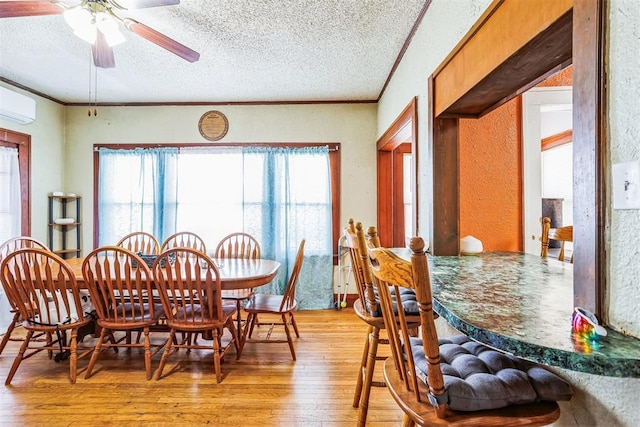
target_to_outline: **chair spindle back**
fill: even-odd
[[[241,232],[237,232],[228,235],[221,240],[217,246],[214,253],[214,258],[231,259],[257,259],[261,258],[260,246],[258,242],[254,237],[247,233]]]
[[[85,259],[82,266],[82,271],[85,282],[89,288],[90,294],[99,317],[102,321],[120,324],[135,323],[139,321],[146,320],[146,316],[156,317],[154,304],[144,304],[153,295],[152,273],[143,260],[130,250],[117,246],[105,246],[92,251]]]
[[[134,253],[140,253],[144,255],[156,255],[160,253],[160,245],[156,238],[150,233],[140,231],[131,233],[125,236],[116,243],[116,246],[122,247]]]
[[[396,317],[394,312],[391,294],[392,288],[396,294],[400,294],[400,288],[414,289],[418,301],[424,350],[428,363],[429,390],[432,395],[437,397],[445,393],[443,376],[440,367],[439,346],[433,312],[431,287],[424,242],[421,237],[413,237],[410,242],[411,256],[411,262],[402,259],[386,248],[369,248],[368,253],[372,272],[375,278],[385,319],[393,319],[397,317],[398,322],[386,322],[389,338],[395,348],[399,349],[403,348],[403,343],[409,343],[411,335],[409,325],[403,310],[399,310]],[[413,391],[415,399],[419,402],[423,399],[419,392],[418,379],[412,351],[404,351],[404,357],[395,357],[397,366],[400,366],[399,374],[404,380],[407,391]],[[441,405],[435,408],[439,417],[444,417],[446,410],[446,405]]]
[[[168,249],[180,247],[187,248],[191,248],[196,250],[206,255],[206,245],[203,239],[197,234],[192,232],[185,231],[175,233],[167,238],[163,243],[160,250],[161,253],[167,251]]]
[[[181,329],[192,329],[196,330],[210,324],[212,320],[219,321],[223,319],[221,292],[221,284],[218,267],[206,254],[196,249],[184,247],[176,247],[164,251],[155,262],[152,269],[155,283],[159,291],[169,326]]]
[[[5,257],[0,265],[0,276],[8,297],[18,309],[22,318],[30,322],[48,325],[53,325],[69,322],[83,322],[85,318],[79,290],[73,270],[64,260],[57,255],[45,249],[35,248],[25,248],[11,252]]]

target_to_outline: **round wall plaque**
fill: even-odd
[[[209,111],[204,114],[201,117],[198,124],[199,131],[204,138],[211,141],[217,141],[223,138],[226,134],[228,130],[228,121],[225,115],[219,111]]]

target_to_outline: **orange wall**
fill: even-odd
[[[572,65],[555,74],[537,85],[536,87],[541,87],[564,86],[573,86],[573,67]]]
[[[459,127],[459,156],[460,174],[459,178],[460,210],[460,237],[472,235],[481,240],[485,251],[518,251],[523,249],[522,240],[522,173],[521,130],[521,97],[518,97],[479,119],[461,119]]]
[[[518,97],[479,119],[461,119],[459,127],[459,154],[460,174],[459,178],[460,210],[460,237],[472,235],[481,240],[485,251],[496,251],[500,250],[515,251],[523,250],[522,233],[523,184],[522,177],[521,96]],[[537,86],[572,86],[573,68],[570,66],[542,82]]]

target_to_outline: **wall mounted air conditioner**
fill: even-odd
[[[14,121],[21,124],[28,124],[34,121],[36,116],[36,102],[34,99],[0,86],[0,118]]]

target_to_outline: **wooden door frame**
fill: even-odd
[[[21,186],[21,235],[26,236],[31,236],[31,212],[30,171],[31,139],[30,135],[5,129],[0,129],[0,146],[4,146],[18,149],[18,154],[19,170]]]
[[[582,236],[574,246],[574,305],[592,311],[602,319],[607,319],[604,310],[605,276],[605,229],[606,199],[605,188],[606,134],[604,115],[606,111],[605,72],[604,68],[606,23],[604,18],[607,5],[603,0],[580,0],[573,3],[571,10],[571,62],[574,66],[573,99],[574,176],[574,227],[576,235]],[[450,114],[435,115],[435,108],[432,104],[430,118],[432,125],[431,145],[433,156],[433,237],[430,250],[437,255],[457,255],[459,250],[458,131],[458,116]],[[492,106],[495,108],[568,64],[563,63],[516,91],[512,96],[504,98]],[[435,83],[433,75],[429,83],[429,101],[434,104]],[[495,1],[495,9],[505,3]],[[508,75],[502,67],[503,77]]]
[[[397,155],[412,152],[412,216],[413,220],[412,235],[418,235],[418,187],[417,182],[418,142],[417,97],[414,97],[377,141],[377,204],[378,228],[381,245],[387,247],[405,247],[402,181],[398,182],[398,174],[403,175],[401,156]]]

